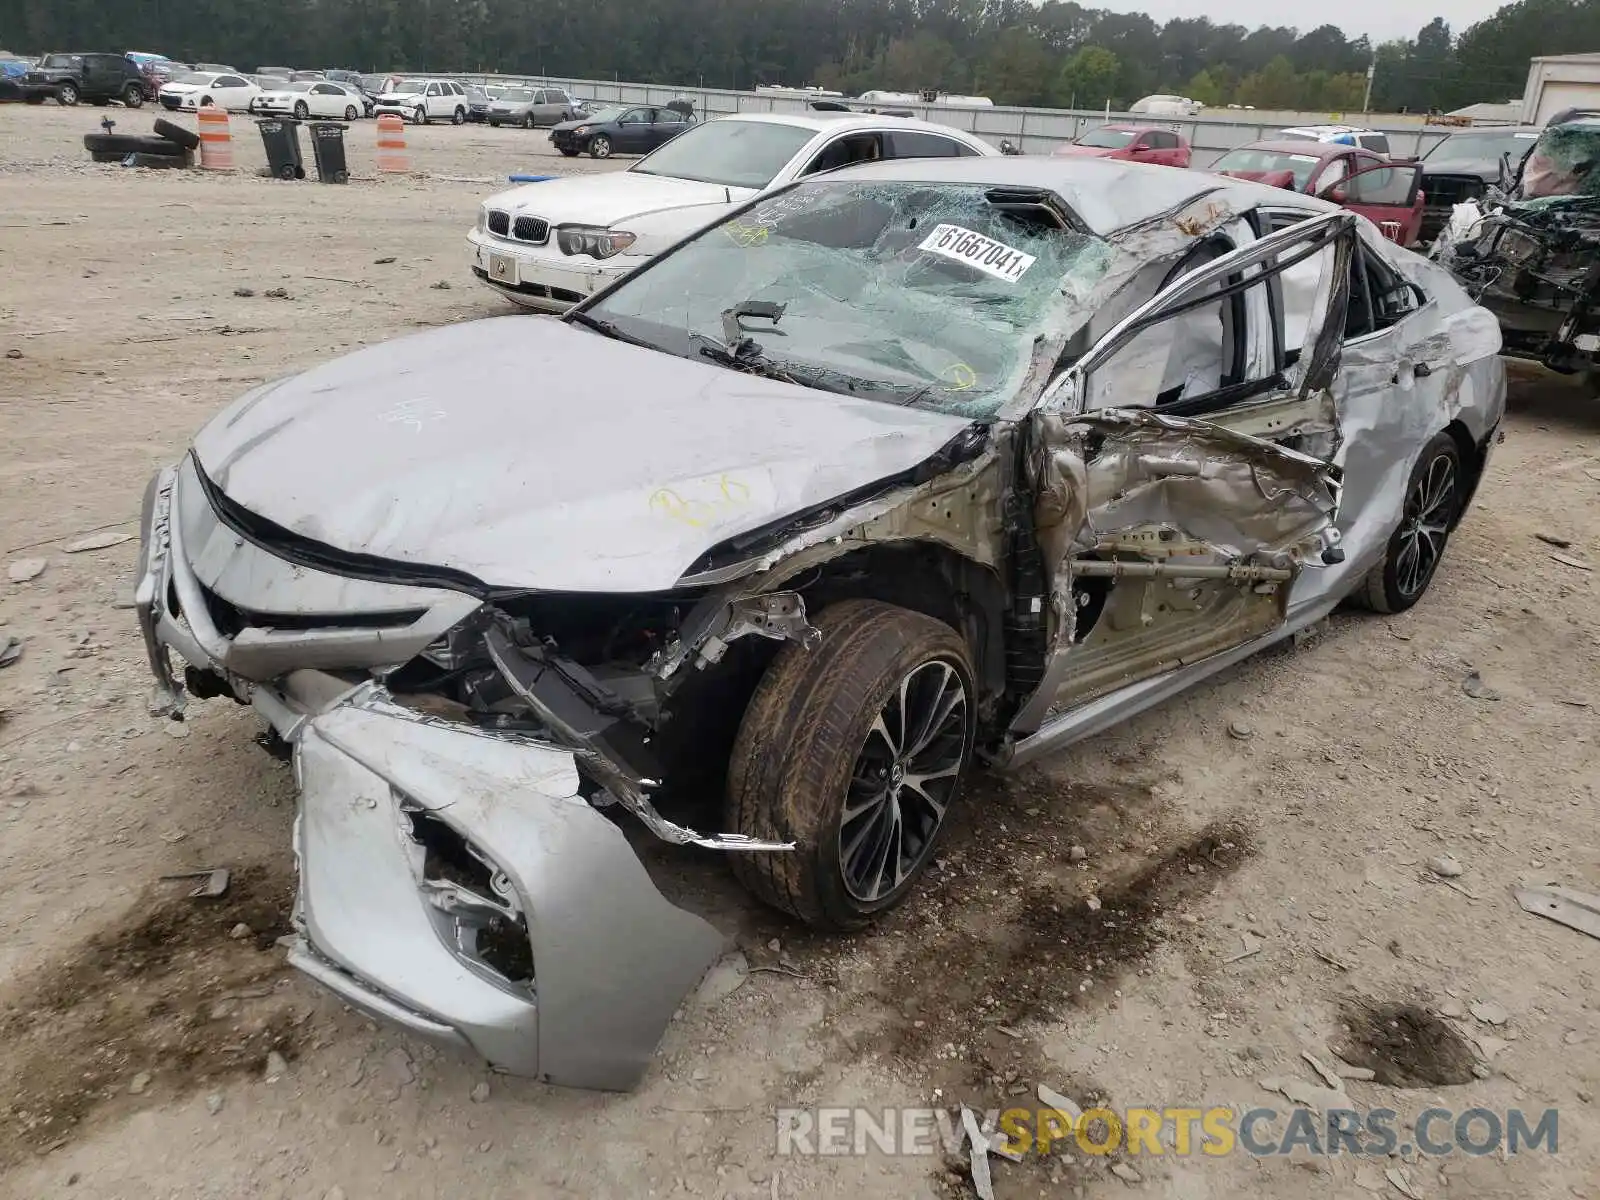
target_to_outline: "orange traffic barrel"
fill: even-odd
[[[201,165],[204,169],[232,171],[235,166],[228,114],[223,108],[214,105],[200,108],[197,113],[201,155]]]
[[[411,166],[406,144],[402,118],[397,115],[385,114],[377,118],[377,164],[379,173],[410,173]]]

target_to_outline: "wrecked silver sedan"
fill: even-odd
[[[882,162],[803,183],[745,205],[561,319],[480,319],[382,344],[247,393],[214,419],[146,495],[138,606],[163,714],[178,715],[188,696],[250,703],[292,749],[300,800],[295,837],[300,879],[292,962],[352,1004],[510,1071],[568,1084],[622,1089],[636,1082],[676,1005],[720,949],[712,926],[662,897],[625,834],[719,851],[754,895],[817,928],[854,929],[905,898],[932,855],[963,777],[978,762],[1012,766],[1097,731],[1320,619],[1343,600],[1394,613],[1421,599],[1482,473],[1504,405],[1497,325],[1442,270],[1395,246],[1357,215],[1279,189],[1134,163],[996,158]]]

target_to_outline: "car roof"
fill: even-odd
[[[1095,233],[1101,235],[1160,216],[1202,196],[1219,192],[1229,193],[1243,209],[1259,204],[1305,208],[1312,211],[1335,211],[1335,206],[1280,189],[1248,181],[1156,165],[1092,157],[1023,156],[894,159],[842,168],[818,179],[863,179],[925,183],[979,184],[1045,189],[1059,195]]]
[[[1250,143],[1233,149],[1264,150],[1276,153],[1292,154],[1323,159],[1343,155],[1362,148],[1341,143],[1287,139],[1274,139]]]
[[[846,127],[911,129],[969,138],[977,136],[948,126],[913,118],[904,118],[885,115],[829,110],[812,110],[802,113],[737,113],[715,118],[718,121],[744,121],[774,124],[784,124],[811,129],[818,132]]]
[[[1293,127],[1287,127],[1281,132],[1310,134],[1320,137],[1328,137],[1341,136],[1349,134],[1368,134],[1378,132],[1365,127],[1358,127],[1330,124]]]

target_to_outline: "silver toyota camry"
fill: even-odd
[[[1422,601],[1495,443],[1505,392],[1497,323],[1442,270],[1385,240],[1364,218],[1308,197],[1211,175],[1113,161],[1012,158],[890,160],[817,176],[743,205],[558,320],[512,316],[470,322],[381,344],[248,392],[219,414],[147,491],[137,604],[163,716],[210,697],[252,705],[294,757],[299,888],[291,961],[351,1004],[513,1072],[573,1085],[626,1089],[639,1079],[673,1010],[723,945],[709,922],[662,896],[629,838],[715,850],[756,898],[820,929],[855,929],[914,893],[970,770],[1013,766],[1110,726],[1349,604],[1391,614]]]

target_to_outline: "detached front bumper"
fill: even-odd
[[[619,827],[580,795],[575,754],[559,746],[447,722],[395,703],[378,683],[317,669],[289,669],[265,682],[239,676],[230,641],[204,620],[206,605],[187,554],[206,550],[184,542],[196,519],[179,511],[193,501],[193,474],[181,467],[158,474],[145,495],[136,606],[157,684],[157,708],[172,715],[184,701],[170,662],[174,649],[194,667],[225,679],[292,747],[300,801],[294,836],[299,885],[289,962],[352,1005],[439,1044],[471,1050],[500,1070],[563,1085],[621,1090],[637,1083],[677,1006],[722,948],[722,937],[709,923],[669,903],[655,887]]]

